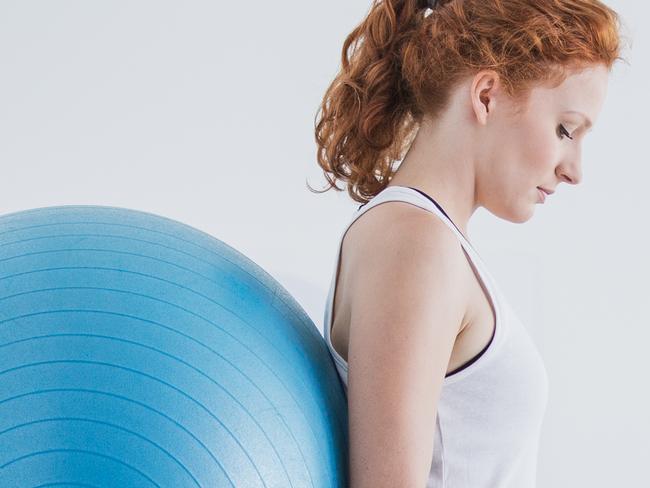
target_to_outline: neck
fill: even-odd
[[[397,185],[417,188],[432,197],[445,211],[464,236],[469,242],[467,229],[470,218],[479,205],[477,199],[475,168],[472,156],[463,150],[466,146],[459,141],[453,143],[443,128],[434,133],[428,126],[422,126],[391,180],[389,186]]]

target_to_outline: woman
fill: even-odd
[[[375,1],[367,17],[344,41],[341,70],[324,97],[316,130],[319,163],[333,188],[337,179],[347,183],[349,196],[362,204],[342,233],[325,314],[324,335],[348,395],[351,487],[531,488],[535,486],[538,442],[548,394],[547,375],[538,351],[469,240],[467,229],[471,215],[479,206],[508,221],[521,223],[531,219],[535,204],[543,202],[561,183],[578,184],[581,180],[581,143],[598,118],[605,97],[608,75],[619,54],[619,17],[599,0],[457,0],[425,3],[414,0]]]

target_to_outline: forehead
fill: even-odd
[[[605,67],[589,68],[569,76],[555,89],[559,98],[564,99],[570,98],[573,103],[586,102],[591,102],[599,100],[605,94],[608,78],[608,73]]]
[[[562,83],[555,87],[537,86],[531,92],[531,104],[538,108],[543,107],[553,110],[582,112],[590,119],[594,118],[603,102],[607,88],[608,72],[604,65],[598,65],[576,72],[570,73]]]

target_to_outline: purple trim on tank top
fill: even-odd
[[[469,244],[469,239],[466,238],[462,232],[456,225],[453,221],[441,206],[430,196],[424,192],[416,188],[412,187],[406,187],[418,192],[428,199],[446,216],[449,221],[458,231],[465,239]],[[472,248],[473,250],[473,245]]]
[[[493,341],[496,331],[497,330],[493,330],[492,336],[488,344],[475,356],[454,370],[446,374],[445,378],[449,377],[467,368],[481,357],[487,350]]]
[[[495,335],[496,330],[493,330],[492,336],[488,344],[475,356],[459,367],[445,375],[445,377],[451,376],[467,368],[481,357],[489,347],[493,340]],[[431,201],[447,218],[462,235],[462,233],[460,230],[441,206],[430,196],[424,192],[416,188],[408,187],[418,192]]]
[[[490,346],[494,338],[496,330],[494,330],[491,338],[487,345],[475,356],[454,370],[445,375],[445,377],[451,376],[467,368],[481,357]],[[430,196],[424,192],[416,188],[412,187],[408,187],[418,192],[431,201],[447,218],[458,231],[463,235],[460,230],[449,216],[441,206]]]

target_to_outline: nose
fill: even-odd
[[[581,156],[578,150],[575,157],[567,160],[563,163],[558,166],[557,170],[557,174],[560,180],[572,184],[578,184],[582,180],[581,161]]]
[[[571,184],[577,184],[581,181],[581,177],[568,174],[569,173],[560,173],[560,178],[561,180]]]

